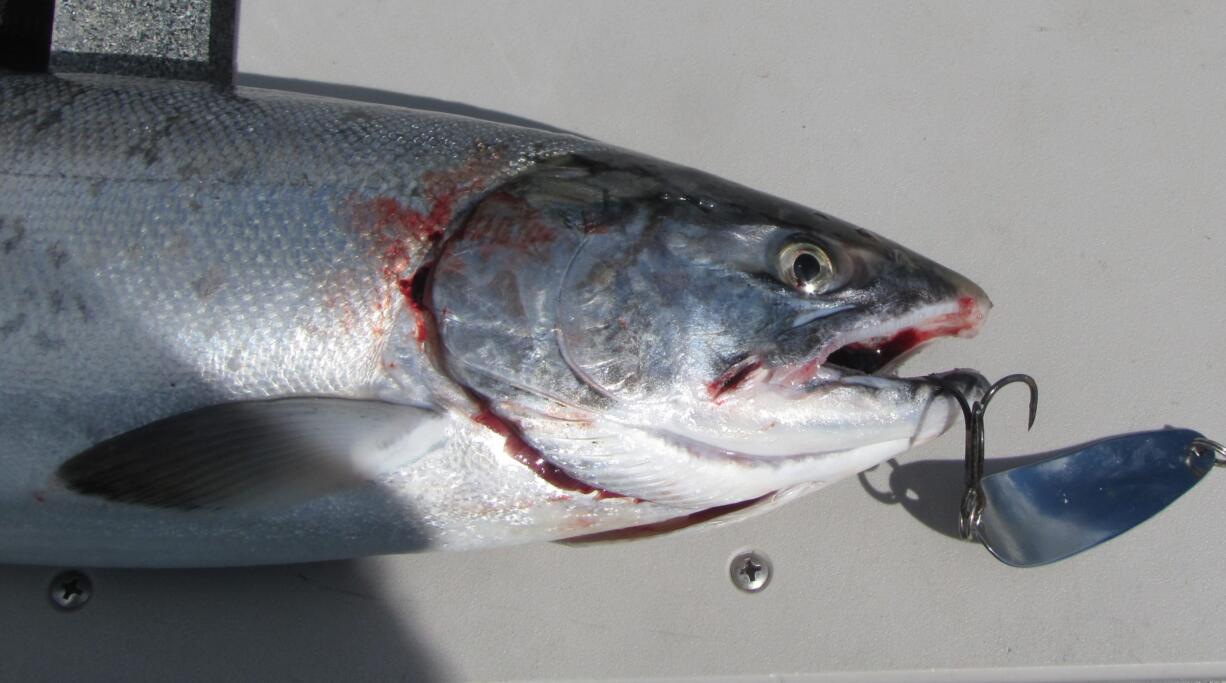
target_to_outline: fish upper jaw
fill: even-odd
[[[944,337],[973,338],[982,326],[992,304],[984,292],[968,280],[957,297],[922,306],[875,324],[848,328],[835,334],[801,360],[773,365],[758,355],[747,355],[707,383],[707,394],[714,403],[723,403],[734,393],[748,390],[757,385],[769,385],[773,388],[799,390],[802,394],[823,385],[857,375],[891,376],[900,363],[931,341]],[[857,315],[856,305],[844,305],[817,311],[804,312],[796,316],[792,329],[843,314]]]
[[[835,335],[808,358],[799,362],[772,368],[766,381],[781,387],[802,387],[837,380],[850,375],[866,375],[889,376],[902,362],[932,340],[944,337],[975,337],[982,325],[992,304],[977,286],[974,291],[952,300],[926,305],[875,325],[849,329]]]

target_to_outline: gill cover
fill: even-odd
[[[450,373],[463,383],[495,400],[532,396],[558,406],[607,408],[611,397],[624,401],[647,400],[669,382],[678,360],[672,340],[695,320],[720,318],[712,308],[722,299],[728,271],[721,267],[705,268],[672,247],[675,239],[718,240],[704,233],[702,215],[713,208],[690,198],[673,177],[694,172],[612,154],[602,157],[570,156],[543,163],[491,193],[478,203],[442,249],[432,279],[430,303],[436,315]],[[683,226],[693,235],[660,228],[664,224]]]

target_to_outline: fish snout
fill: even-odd
[[[957,329],[952,330],[954,335],[962,337],[974,336],[982,326],[993,305],[986,292],[977,284],[962,274],[938,264],[932,263],[931,277],[936,291],[947,292],[950,299],[956,302],[957,309],[951,321]]]

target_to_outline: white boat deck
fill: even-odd
[[[989,415],[988,460],[1037,453],[1099,437],[1172,424],[1226,440],[1226,124],[1226,3],[933,3],[762,4],[737,2],[457,3],[301,0],[248,0],[241,9],[238,62],[242,82],[540,122],[704,169],[861,224],[964,273],[986,289],[997,305],[979,339],[942,342],[909,364],[916,373],[963,365],[993,377],[1025,371],[1038,379],[1042,396],[1035,430],[1024,432],[1024,391],[1004,392]],[[208,571],[91,571],[95,596],[80,612],[61,614],[48,605],[47,586],[56,569],[0,567],[0,680],[234,680],[632,679],[724,676],[797,680],[1113,680],[1226,677],[1226,541],[1226,472],[1216,472],[1157,518],[1087,554],[1039,570],[1008,569],[980,547],[952,538],[961,478],[961,430],[902,459],[756,520],[703,533],[587,548],[542,545],[465,554],[404,556],[315,565]],[[774,562],[773,582],[760,594],[743,594],[729,582],[727,562],[743,548],[759,549]]]

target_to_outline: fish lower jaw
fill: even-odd
[[[772,467],[821,458],[836,458],[884,443],[906,443],[904,450],[927,442],[944,434],[961,414],[951,397],[932,391],[918,405],[906,408],[907,416],[900,416],[896,424],[877,427],[874,434],[867,434],[864,427],[840,426],[828,419],[805,426],[778,424],[773,419],[762,425],[722,434],[702,432],[682,423],[675,422],[648,429],[659,444],[684,453],[696,463],[712,463],[723,462],[751,467],[761,466]],[[956,371],[959,376],[970,377],[975,374],[968,371]],[[880,412],[882,407],[864,406],[865,410]]]
[[[697,466],[689,480],[690,486],[667,495],[651,496],[644,498],[654,503],[692,509],[704,509],[754,501],[786,491],[798,489],[815,490],[859,473],[933,438],[940,433],[898,438],[827,453],[809,453],[781,456],[763,456],[727,453],[695,455],[706,462]]]

